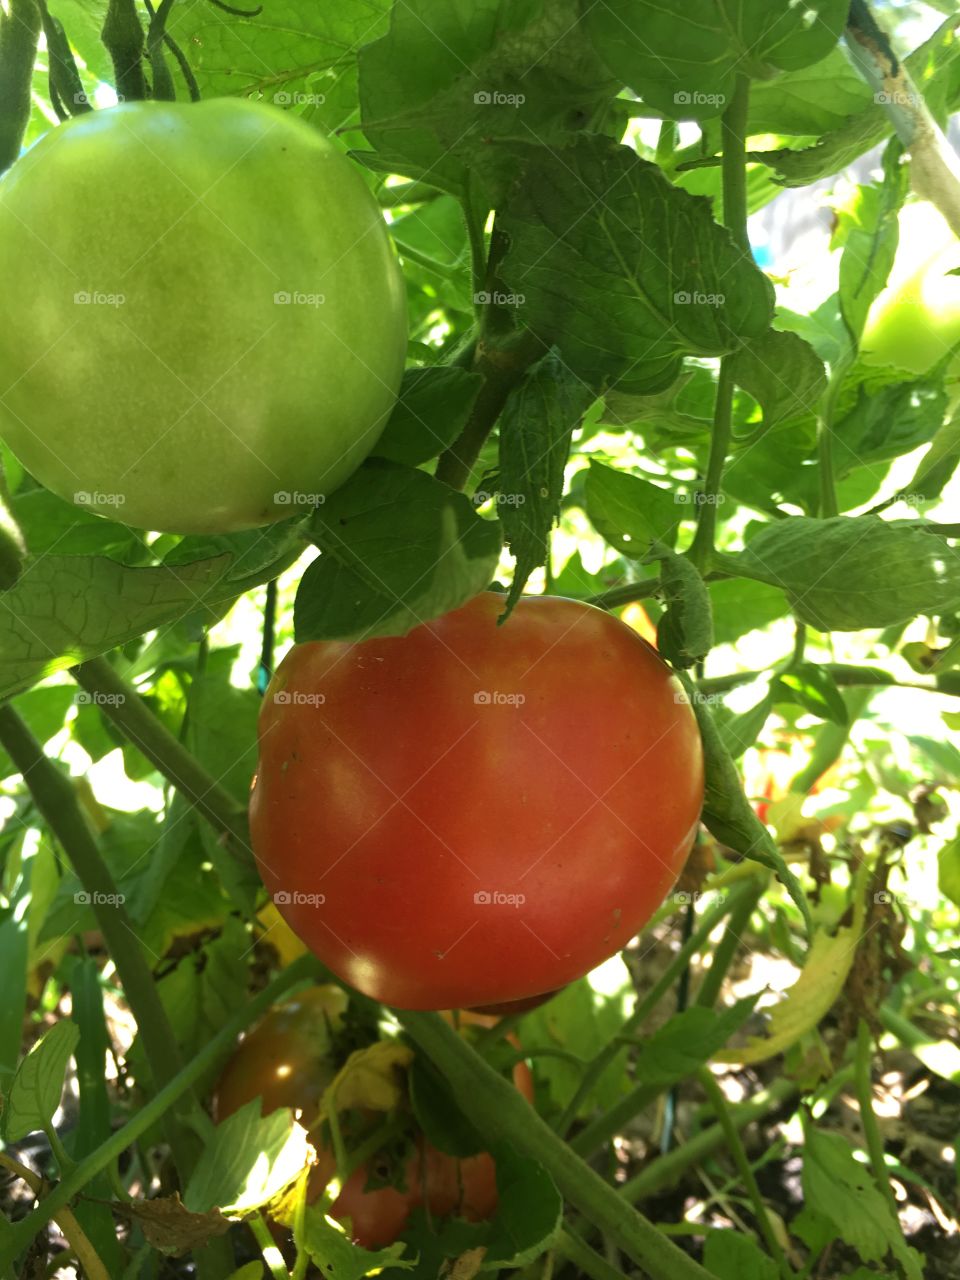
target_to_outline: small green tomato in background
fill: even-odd
[[[906,206],[899,216],[900,238],[895,262],[888,283],[871,308],[861,345],[862,356],[869,364],[888,365],[923,375],[960,339],[960,275],[950,273],[960,269],[960,242],[936,207],[924,201]]]
[[[285,112],[245,100],[217,99],[197,104],[133,103],[86,114],[53,130],[16,163],[0,183],[0,282],[6,313],[0,340],[0,434],[38,480],[63,497],[135,526],[177,533],[238,531],[296,514],[345,481],[373,448],[396,397],[406,354],[406,302],[398,262],[376,203],[350,161],[308,124]]]

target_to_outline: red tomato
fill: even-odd
[[[525,597],[504,626],[497,626],[504,597],[484,592],[461,608],[400,636],[355,643],[309,643],[293,647],[271,681],[259,719],[260,764],[251,799],[252,842],[265,883],[294,932],[338,975],[372,998],[404,1008],[472,1007],[521,1000],[564,986],[622,948],[642,927],[675,882],[693,842],[703,797],[702,751],[696,721],[678,680],[650,647],[614,616],[585,604],[556,597]]]
[[[504,1017],[523,1013],[538,1007],[558,994],[560,990],[554,990],[520,1000],[491,1005],[477,1007],[472,1011],[484,1015],[493,1015],[497,1017]]]

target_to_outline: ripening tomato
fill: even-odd
[[[400,270],[379,208],[352,162],[304,119],[266,105],[230,96],[196,103],[133,102],[80,115],[54,129],[17,161],[0,182],[0,288],[6,307],[0,334],[0,435],[36,478],[62,497],[137,527],[180,533],[230,532],[297,515],[347,479],[371,451],[394,404],[406,356],[406,299]]]
[[[484,592],[463,606],[404,635],[355,643],[306,643],[292,648],[268,688],[259,722],[259,765],[250,803],[253,845],[265,883],[292,928],[338,976],[373,998],[405,1008],[464,1008],[518,1001],[562,987],[622,948],[648,920],[679,874],[695,837],[703,795],[702,749],[694,715],[678,679],[647,644],[613,616],[586,604],[557,597],[526,597],[502,627],[503,596]]]
[[[317,1200],[336,1173],[336,1160],[317,1123],[322,1096],[341,1066],[333,1041],[342,1024],[347,998],[338,986],[319,986],[307,989],[269,1011],[243,1039],[218,1080],[213,1097],[213,1117],[220,1123],[259,1095],[264,1116],[283,1106],[298,1112],[317,1147],[317,1162],[310,1175],[308,1200]],[[419,1132],[414,1130],[412,1148],[403,1165],[400,1187],[389,1185],[366,1187],[371,1176],[390,1177],[390,1155],[379,1152],[349,1175],[329,1209],[331,1216],[349,1226],[352,1239],[367,1249],[389,1246],[405,1229],[413,1209],[424,1205],[434,1219],[455,1215],[477,1223],[494,1215],[498,1202],[495,1162],[487,1152],[459,1159],[438,1150]],[[513,1072],[514,1085],[527,1100],[533,1102],[533,1077],[526,1062],[517,1063]],[[497,1020],[461,1010],[447,1019],[465,1028],[490,1026]],[[519,1047],[515,1036],[509,1036],[511,1043]]]

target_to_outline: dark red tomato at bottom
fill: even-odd
[[[253,845],[264,881],[294,932],[340,977],[374,999],[411,1010],[485,1006],[519,1001],[562,987],[621,949],[647,921],[677,878],[694,839],[703,797],[703,757],[695,716],[678,680],[650,646],[612,615],[580,602],[554,597],[525,597],[502,627],[503,596],[487,593],[399,638],[298,644],[286,655],[267,691],[259,722],[259,765],[250,810]]]

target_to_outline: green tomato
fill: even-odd
[[[887,285],[871,307],[861,345],[864,361],[877,365],[888,365],[923,375],[960,339],[960,276],[950,273],[960,268],[960,243],[943,216],[930,203],[920,202],[906,206],[899,215],[900,237],[895,263]]]
[[[137,527],[180,533],[228,532],[299,514],[346,480],[373,448],[396,397],[406,353],[406,299],[397,260],[377,204],[349,160],[305,122],[285,112],[245,100],[219,99],[196,104],[134,103],[83,115],[51,132],[16,163],[0,183],[0,286],[6,313],[0,340],[0,434],[35,477],[62,497]]]

